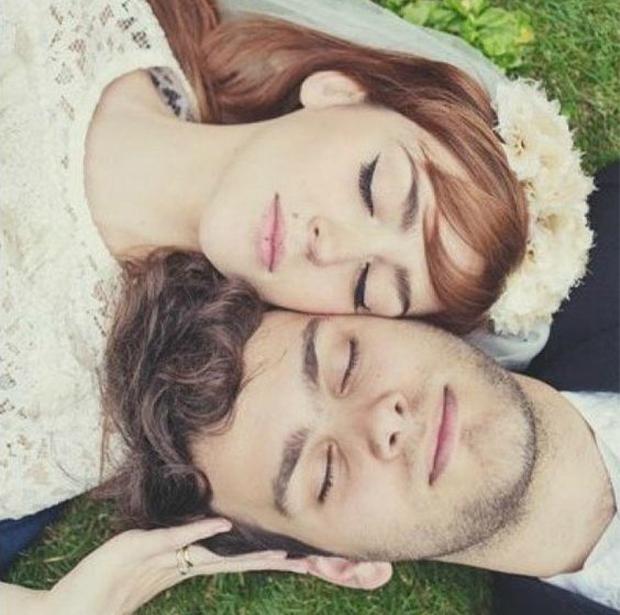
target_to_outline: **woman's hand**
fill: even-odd
[[[190,577],[230,572],[242,572],[256,570],[278,570],[305,573],[307,564],[303,561],[287,560],[284,552],[268,551],[233,557],[221,557],[200,546],[191,543],[230,530],[230,523],[222,519],[212,519],[173,528],[146,531],[132,530],[119,535],[105,543],[87,557],[48,592],[40,592],[37,608],[28,610],[33,615],[128,615],[159,593]]]

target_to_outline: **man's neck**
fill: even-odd
[[[579,570],[607,527],[615,511],[615,503],[609,478],[594,437],[587,424],[576,409],[559,393],[541,382],[522,376],[515,376],[525,393],[533,403],[536,412],[538,458],[522,514],[512,526],[503,530],[484,544],[441,559],[446,561],[506,572],[536,576],[547,576]]]

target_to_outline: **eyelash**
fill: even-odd
[[[332,470],[333,450],[333,444],[328,447],[327,455],[326,468],[324,480],[319,494],[318,499],[320,503],[324,503],[328,494],[333,486],[333,474]]]
[[[341,393],[344,392],[347,384],[359,361],[359,345],[357,341],[353,339],[349,341],[349,359],[341,384]]]
[[[378,155],[369,163],[363,163],[361,166],[358,179],[358,184],[364,203],[368,210],[371,216],[374,216],[374,204],[372,198],[372,191],[371,187],[374,174],[379,157]]]
[[[370,263],[366,263],[363,269],[358,278],[354,291],[354,310],[357,311],[361,307],[367,310],[369,309],[365,303],[365,297],[366,281],[369,273]]]

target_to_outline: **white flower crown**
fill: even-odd
[[[496,131],[501,137],[510,166],[524,187],[528,206],[529,221],[528,242],[524,260],[508,278],[503,293],[489,311],[495,332],[524,335],[541,324],[548,324],[564,299],[585,274],[589,251],[594,237],[587,220],[587,198],[594,187],[593,180],[582,172],[580,161],[581,153],[573,147],[573,140],[566,118],[561,115],[558,101],[549,101],[539,83],[525,80],[518,80],[499,84],[494,104],[498,120]]]

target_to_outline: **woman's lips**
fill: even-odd
[[[432,459],[429,475],[429,484],[433,485],[449,464],[453,455],[456,446],[457,436],[457,405],[455,396],[449,387],[445,385],[444,389],[442,406],[440,410],[441,414],[435,435]]]
[[[284,254],[284,223],[280,203],[279,193],[276,193],[272,201],[263,216],[259,231],[258,246],[258,256],[260,264],[270,272],[275,271],[281,262]]]

